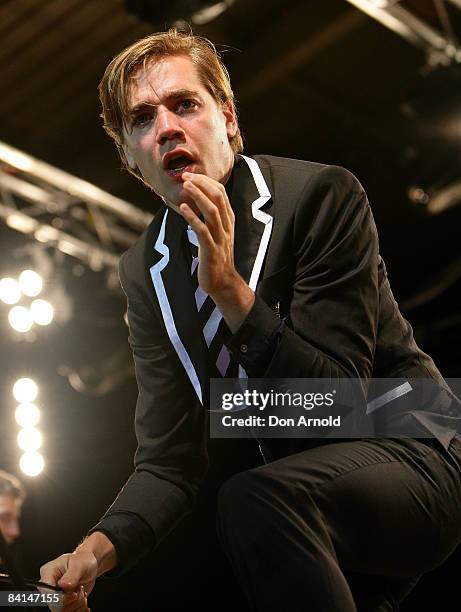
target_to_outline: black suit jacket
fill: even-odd
[[[235,259],[238,271],[256,292],[255,305],[234,337],[221,321],[220,331],[232,355],[251,377],[333,378],[408,377],[430,377],[439,384],[442,410],[437,405],[432,412],[415,410],[413,416],[447,447],[461,416],[442,414],[449,391],[430,357],[417,348],[410,325],[401,315],[390,288],[383,261],[379,255],[377,232],[366,196],[358,180],[343,168],[268,156],[236,157],[232,178],[226,187],[236,216]],[[120,261],[120,279],[128,301],[129,339],[134,356],[139,393],[136,410],[136,432],[138,440],[134,472],[106,514],[136,515],[151,527],[158,542],[191,510],[195,496],[207,469],[208,387],[211,366],[197,315],[190,277],[190,260],[183,218],[165,207]],[[104,529],[104,519],[95,529]]]

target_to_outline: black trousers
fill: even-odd
[[[461,539],[461,438],[455,437],[447,451],[435,440],[426,442],[410,439],[347,441],[311,449],[235,475],[224,484],[219,493],[217,519],[218,536],[254,612],[273,612],[288,609],[292,612],[380,612],[398,610],[399,603],[411,589],[422,574],[440,565],[454,550]]]

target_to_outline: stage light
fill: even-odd
[[[4,278],[0,280],[0,300],[7,304],[11,305],[15,304],[20,300],[21,296],[21,290],[19,284],[15,279],[11,278]]]
[[[24,427],[24,428],[33,427],[39,422],[40,418],[40,410],[35,404],[31,403],[22,403],[16,408],[15,415],[15,419],[19,426]]]
[[[25,452],[21,457],[19,463],[20,468],[23,473],[27,475],[32,477],[36,476],[41,473],[44,467],[44,458],[40,453],[36,452]]]
[[[20,448],[26,452],[30,452],[37,451],[41,447],[42,443],[42,435],[39,430],[33,427],[29,428],[25,428],[20,430],[17,437],[17,442]]]
[[[29,309],[22,306],[15,306],[9,310],[8,319],[11,326],[14,330],[23,333],[28,332],[31,328],[33,324],[33,319],[32,314]]]
[[[28,378],[19,378],[15,383],[13,387],[13,395],[16,400],[20,403],[28,403],[33,402],[36,398],[38,394],[38,387],[36,383],[32,379]]]
[[[42,278],[39,274],[32,270],[24,270],[19,277],[19,285],[21,290],[26,296],[33,297],[37,296],[41,291],[43,287],[43,282]]]
[[[54,315],[54,310],[52,305],[48,301],[40,299],[35,299],[32,303],[30,307],[30,311],[32,315],[34,322],[40,325],[44,326],[48,325],[52,322]]]

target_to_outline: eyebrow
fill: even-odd
[[[194,97],[200,97],[197,91],[186,89],[181,89],[175,90],[166,91],[163,96],[163,101],[165,102],[173,101],[181,98]],[[151,108],[155,108],[159,105],[148,101],[144,100],[138,103],[132,107],[128,110],[128,114],[131,116],[135,115],[138,111],[143,109],[147,107]]]

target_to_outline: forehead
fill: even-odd
[[[158,59],[154,58],[138,68],[131,77],[128,92],[128,104],[130,108],[142,99],[158,104],[166,94],[176,90],[185,90],[194,91],[203,96],[210,95],[200,80],[196,68],[189,57],[183,56],[169,56]]]

